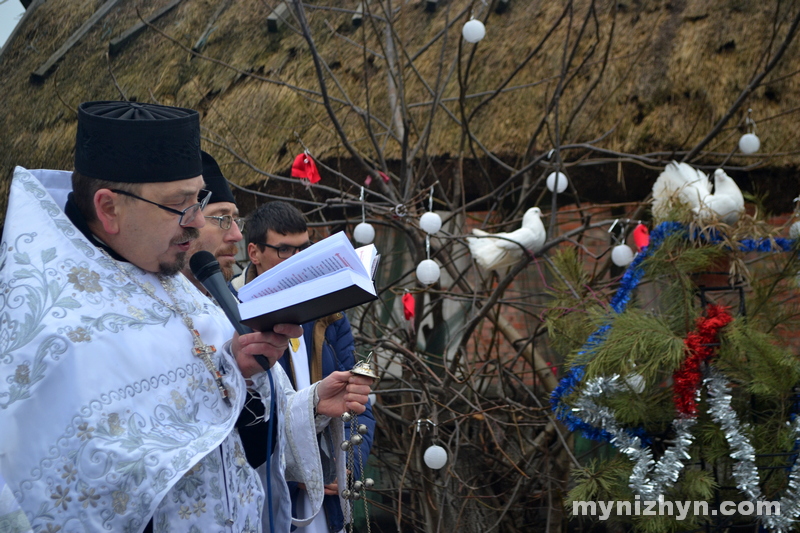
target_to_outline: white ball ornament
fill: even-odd
[[[565,191],[568,184],[568,180],[566,175],[560,172],[554,172],[547,176],[546,183],[547,189],[552,192],[554,191],[559,194]]]
[[[434,234],[440,230],[442,226],[442,220],[440,216],[434,212],[430,211],[423,214],[420,218],[419,222],[420,228],[424,231],[429,234]]]
[[[368,397],[370,404],[374,406],[376,403],[377,399],[377,395],[373,393],[369,393]]]
[[[793,223],[791,227],[790,228],[789,235],[791,239],[799,239],[800,237],[800,221]]]
[[[470,43],[476,43],[482,40],[486,33],[484,24],[480,21],[475,19],[471,19],[462,27],[462,35],[465,40]]]
[[[440,278],[440,267],[434,260],[426,259],[419,263],[416,269],[416,277],[422,284],[427,285],[435,283]]]
[[[743,154],[752,154],[757,152],[760,148],[760,140],[756,134],[752,133],[749,133],[742,135],[739,141],[739,148]]]
[[[447,462],[447,453],[445,449],[437,445],[431,445],[424,453],[424,462],[429,468],[437,470],[445,466]]]
[[[616,245],[612,250],[611,258],[613,263],[617,266],[626,266],[632,262],[634,258],[634,254],[632,249],[628,245],[624,244]]]
[[[355,240],[359,243],[364,244],[369,244],[373,242],[375,235],[375,231],[374,227],[370,223],[362,222],[357,225],[354,229],[353,236]]]

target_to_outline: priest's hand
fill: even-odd
[[[304,333],[300,325],[282,324],[274,327],[272,332],[257,332],[241,335],[235,334],[232,341],[231,350],[244,377],[249,378],[256,374],[264,371],[263,367],[257,361],[253,355],[262,354],[269,362],[270,368],[282,356],[288,347],[290,338],[298,338]]]
[[[358,375],[345,371],[337,371],[330,374],[319,383],[317,390],[319,401],[316,408],[316,412],[330,417],[336,417],[350,411],[360,414],[364,412],[373,379],[365,376]]]

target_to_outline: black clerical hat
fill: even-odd
[[[75,156],[75,170],[87,177],[115,182],[139,183],[176,181],[195,177],[202,174],[199,115],[195,110],[146,103],[115,101],[82,102],[79,106]]]
[[[209,203],[224,202],[236,203],[227,181],[223,175],[215,159],[205,151],[201,151],[202,161],[202,173],[205,183],[204,188],[208,190],[212,193]]]

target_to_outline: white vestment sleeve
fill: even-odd
[[[317,438],[315,419],[315,394],[316,384],[296,392],[281,366],[276,364],[271,370],[277,395],[282,393],[286,400],[283,416],[285,427],[281,428],[278,434],[281,440],[279,448],[283,454],[279,463],[285,465],[284,476],[286,481],[304,482],[312,509],[311,516],[291,519],[295,526],[302,527],[308,525],[321,508],[324,495],[323,471]],[[270,411],[270,388],[266,372],[252,376],[253,388],[257,389],[261,396],[268,416]],[[278,401],[279,406],[284,402]]]
[[[318,444],[315,420],[315,390],[318,384],[314,384],[295,393],[289,385],[291,392],[287,391],[288,400],[286,413],[287,429],[286,468],[286,480],[304,482],[312,511],[310,517],[293,517],[292,522],[295,526],[302,527],[308,525],[321,508],[324,496],[324,487],[323,472]]]

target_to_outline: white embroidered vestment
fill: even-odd
[[[165,281],[179,308],[191,318],[204,343],[215,347],[213,360],[231,397],[232,407],[225,404],[210,372],[192,352],[192,335],[177,313],[144,292],[143,284],[165,302],[175,305],[157,277],[128,263],[114,261],[89,242],[63,212],[70,172],[31,171],[18,167],[14,173],[0,254],[0,475],[34,532],[141,532],[152,517],[155,533],[260,532],[264,493],[263,485],[248,464],[235,424],[245,399],[245,383],[229,350],[233,329],[222,312],[179,274]],[[278,388],[279,419],[286,417],[287,428],[277,419],[278,441],[273,471],[273,503],[278,509],[287,506],[282,464],[296,477],[322,492],[319,459],[313,423],[308,428],[306,421],[313,418],[313,390],[288,397]],[[276,516],[277,531],[289,532],[289,520]]]

